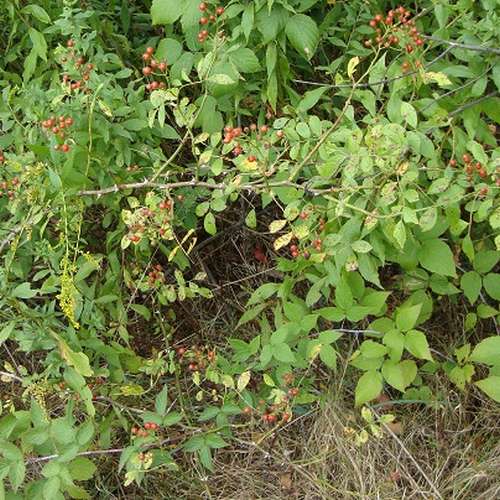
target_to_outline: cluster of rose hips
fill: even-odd
[[[400,45],[401,41],[400,36],[403,35],[406,53],[411,54],[417,48],[423,47],[424,41],[421,37],[411,17],[411,12],[401,5],[398,8],[389,10],[386,15],[378,14],[371,19],[369,23],[370,27],[375,29],[374,39],[377,45],[387,48]],[[368,39],[364,43],[365,47],[372,47],[373,40]],[[405,70],[409,69],[409,62],[402,65]]]
[[[74,41],[71,39],[69,39],[66,44],[70,50],[69,55],[70,59],[75,60],[75,68],[79,71],[80,75],[80,79],[76,80],[71,79],[68,74],[63,74],[63,83],[69,86],[70,91],[83,89],[86,93],[90,90],[84,85],[90,78],[90,74],[94,68],[94,66],[91,62],[86,64],[85,58],[81,56],[76,57],[76,55],[73,50],[74,45]],[[63,58],[62,62],[66,62],[67,58]]]
[[[42,121],[41,125],[45,129],[50,133],[54,134],[60,140],[64,141],[66,137],[66,130],[72,126],[74,122],[72,117],[66,117],[62,114],[57,120],[55,116]],[[55,144],[55,151],[61,151],[67,154],[70,150],[70,146],[66,143],[61,144]]]
[[[194,345],[193,349],[188,351],[186,348],[182,346],[176,349],[177,356],[182,360],[189,362],[187,366],[188,370],[193,372],[198,371],[201,369],[205,369],[208,365],[213,363],[216,358],[216,353],[207,346],[203,346],[200,348]]]
[[[259,141],[263,139],[269,131],[268,125],[261,125],[259,128],[254,122],[248,126],[243,127],[236,127],[226,126],[224,129],[223,144],[232,144],[234,143],[232,152],[235,157],[241,155],[244,151],[242,144],[235,140],[242,136],[255,133],[255,140]],[[275,133],[278,139],[283,138],[284,134],[283,130],[279,130]],[[257,161],[256,155],[249,155],[247,159],[248,161],[253,162]],[[271,146],[270,142],[265,142],[263,146],[267,149]]]
[[[166,72],[168,66],[166,61],[157,61],[154,57],[154,47],[147,47],[145,51],[142,55],[142,59],[147,64],[142,69],[143,75],[147,77],[152,76],[156,70],[163,74]],[[165,82],[161,82],[154,80],[146,85],[146,89],[150,91],[167,88]]]
[[[225,11],[224,7],[220,6],[216,7],[212,14],[209,11],[209,5],[205,2],[201,2],[198,7],[199,11],[203,14],[199,21],[200,26],[206,26],[210,23],[215,25],[217,18],[223,15]],[[200,30],[198,34],[198,39],[199,43],[204,43],[210,34],[206,28]]]
[[[154,287],[155,285],[164,283],[165,279],[164,273],[162,271],[162,267],[160,264],[156,264],[158,265],[155,265],[154,269],[148,273],[148,282],[149,286]]]
[[[128,237],[133,243],[137,243],[141,241],[141,236],[146,230],[146,224],[148,229],[159,232],[157,233],[163,237],[166,231],[164,226],[169,226],[171,214],[170,213],[164,214],[165,211],[170,212],[173,206],[172,201],[167,199],[159,202],[158,207],[159,211],[156,212],[146,207],[139,210],[139,214],[141,215],[142,222],[139,222],[129,227],[130,233]],[[179,202],[184,201],[184,195],[179,194],[176,197]],[[158,215],[164,217],[159,221],[152,221],[150,220]]]
[[[159,429],[159,425],[153,422],[146,422],[143,428],[137,427],[132,427],[131,431],[132,435],[139,437],[146,437],[149,435],[149,431],[153,431],[154,432]]]
[[[280,404],[272,404],[264,409],[265,404],[265,400],[260,400],[258,404],[258,409],[259,413],[262,413],[262,420],[266,423],[276,423],[280,414],[281,414],[281,421],[285,423],[291,419],[292,415],[288,407],[288,402],[294,398],[297,397],[300,391],[296,386],[288,390],[287,395]],[[242,413],[249,415],[251,412],[251,407],[245,407]]]
[[[289,245],[289,250],[291,255],[294,259],[300,257],[301,253],[298,246],[296,241],[292,239],[291,243]],[[311,241],[311,247],[319,253],[322,249],[322,241],[320,238],[316,238]],[[310,212],[306,210],[302,210],[299,215],[299,218],[304,221],[308,219],[310,215]],[[325,220],[321,218],[319,221],[319,231],[323,232],[326,224]],[[305,259],[309,259],[311,255],[308,250],[303,250],[302,255]]]
[[[9,200],[13,200],[15,196],[15,190],[19,188],[20,182],[19,178],[15,177],[10,181],[6,180],[0,182],[0,197],[2,197],[4,193],[6,194]]]
[[[281,409],[280,409],[279,405],[272,405],[267,408],[264,411],[261,418],[262,418],[263,422],[271,424],[276,423]],[[291,413],[285,410],[281,415],[281,419],[284,423],[288,422],[291,418]],[[246,406],[242,411],[247,417],[253,414],[253,410],[250,406]],[[259,406],[263,406],[265,403],[262,399],[259,403]]]
[[[464,169],[467,176],[467,180],[469,183],[473,182],[474,176],[475,172],[481,179],[485,179],[489,176],[486,170],[480,162],[473,163],[471,156],[466,153],[462,155],[462,159],[465,165]],[[479,195],[483,197],[487,195],[489,190],[487,186],[483,186],[479,191]],[[457,166],[457,161],[454,159],[450,159],[449,165],[454,168]],[[497,177],[495,182],[497,186],[500,186],[500,177]]]

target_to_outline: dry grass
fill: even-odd
[[[399,499],[403,498],[482,499],[487,500],[499,498],[500,492],[500,453],[498,421],[498,408],[492,403],[481,400],[481,410],[471,414],[465,400],[454,407],[451,401],[434,408],[409,405],[390,409],[398,418],[399,425],[393,428],[397,433],[386,431],[381,438],[372,438],[366,445],[357,446],[345,429],[356,425],[354,416],[347,403],[330,398],[320,409],[296,420],[286,428],[278,431],[259,443],[260,433],[238,436],[233,448],[219,452],[216,472],[203,482],[203,475],[197,477],[183,498],[201,498],[251,500],[258,499]]]

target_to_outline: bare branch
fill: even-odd
[[[20,383],[23,383],[23,379],[20,377],[14,374],[8,372],[2,371],[0,371],[0,376],[3,377],[10,378]]]
[[[468,102],[449,113],[449,117],[453,117],[459,114],[465,110],[474,106],[480,103],[497,95],[499,95],[499,91],[493,91],[486,95],[472,101]]]
[[[500,49],[498,48],[480,45],[467,44],[453,41],[445,40],[438,37],[432,36],[421,35],[422,38],[433,41],[440,44],[445,44],[453,48],[457,48],[471,51],[484,52],[500,55]]]

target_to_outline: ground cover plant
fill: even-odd
[[[498,404],[500,400],[500,271],[500,3],[496,0],[429,0],[408,3],[320,0],[219,1],[179,0],[94,1],[10,1],[0,5],[0,352],[0,498],[403,498],[495,498],[499,493]]]

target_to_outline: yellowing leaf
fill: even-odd
[[[240,392],[245,389],[245,388],[248,384],[250,381],[251,375],[250,371],[247,370],[240,375],[237,382],[237,390]]]
[[[427,72],[422,74],[422,76],[424,83],[432,83],[432,82],[436,83],[441,87],[451,85],[451,81],[449,79],[446,74],[439,72]]]
[[[271,233],[275,233],[279,231],[286,225],[287,221],[286,219],[279,219],[281,220],[276,220],[271,222],[269,226],[269,232]]]
[[[351,79],[354,73],[354,72],[360,61],[359,57],[356,56],[356,57],[351,58],[348,63],[347,69],[347,73],[349,77]]]
[[[93,371],[90,366],[88,357],[84,353],[80,352],[74,352],[63,339],[58,338],[59,344],[59,349],[61,357],[66,361],[68,365],[73,367],[81,376],[89,377],[93,375]]]
[[[275,240],[273,246],[275,250],[278,250],[283,247],[287,245],[292,240],[293,236],[293,232],[290,232],[280,237]]]

